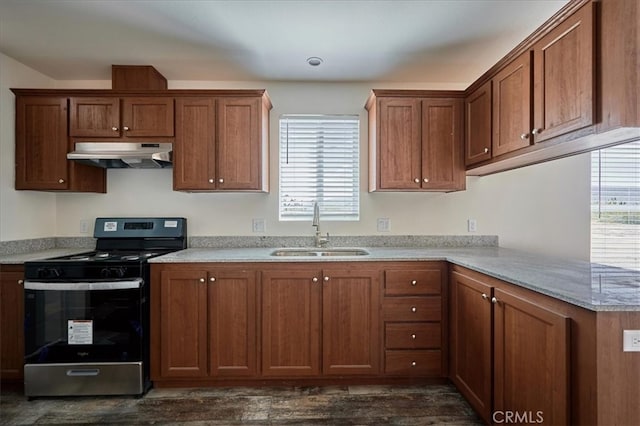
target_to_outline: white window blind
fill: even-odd
[[[359,220],[359,116],[325,115],[283,115],[280,120],[280,187],[279,220],[312,220],[314,202],[318,202],[322,219],[330,220]]]
[[[591,203],[591,261],[608,265],[624,267],[631,269],[640,270],[640,141],[637,141],[592,152]]]

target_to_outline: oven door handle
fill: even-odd
[[[61,291],[62,290],[66,291],[109,290],[134,289],[140,288],[143,284],[143,280],[137,277],[136,279],[117,281],[74,282],[33,281],[27,280],[24,283],[24,288],[28,290]]]

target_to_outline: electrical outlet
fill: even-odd
[[[474,219],[468,219],[467,223],[468,227],[468,232],[472,233],[477,231],[477,221]]]
[[[623,330],[623,352],[640,352],[640,330]]]
[[[88,234],[89,232],[89,224],[87,220],[81,220],[80,223],[80,234]]]
[[[377,231],[380,232],[389,232],[390,230],[390,219],[388,218],[378,218],[377,221]]]
[[[266,223],[265,219],[261,218],[254,218],[252,221],[252,231],[255,233],[264,233],[266,230]]]

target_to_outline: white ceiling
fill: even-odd
[[[266,80],[470,83],[474,80],[564,5],[568,0],[289,0],[183,0],[0,0],[0,52],[1,52],[57,80],[110,80],[112,64],[153,64],[168,80],[188,80],[232,81]],[[325,62],[315,69],[305,62],[309,56],[320,56]]]

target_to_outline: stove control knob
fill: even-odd
[[[106,278],[120,278],[124,277],[125,272],[125,268],[123,267],[112,267],[108,268],[103,268],[101,271],[101,277]]]
[[[117,268],[112,268],[113,270],[113,276],[117,278],[123,278],[125,274],[125,267],[115,267]]]
[[[37,270],[37,274],[38,278],[59,278],[61,275],[61,271],[57,268],[49,268],[45,267]]]

